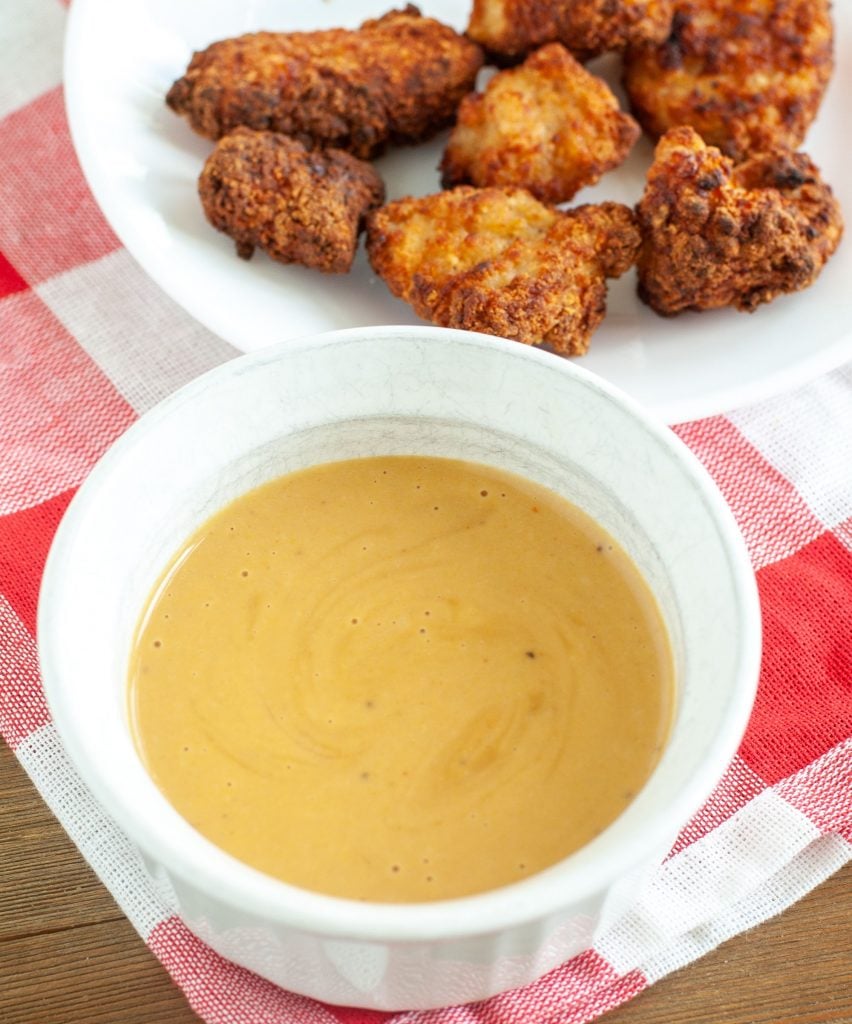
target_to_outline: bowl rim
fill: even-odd
[[[349,328],[297,338],[229,360],[192,380],[140,416],[104,453],[74,496],[57,531],[47,559],[40,590],[37,623],[39,661],[51,717],[75,767],[104,810],[138,846],[174,876],[234,910],[269,922],[332,938],[353,938],[383,942],[464,939],[539,919],[598,894],[650,856],[702,806],[733,759],[746,728],[756,694],[761,653],[761,617],[756,581],[746,546],[729,507],[695,454],[661,421],[609,382],[554,354],[497,337],[432,326],[397,326]],[[664,810],[605,857],[602,864],[588,853],[597,839],[546,870],[503,887],[464,897],[423,903],[382,903],[357,901],[306,890],[269,876],[229,855],[198,833],[194,851],[185,851],[171,835],[145,831],[122,796],[120,781],[103,774],[75,732],[62,669],[52,639],[50,621],[62,593],[65,565],[87,511],[109,479],[112,466],[144,440],[150,427],[208,388],[233,377],[240,367],[262,365],[306,350],[388,337],[433,338],[437,335],[452,343],[492,349],[540,362],[553,371],[571,376],[603,400],[619,406],[683,469],[710,515],[728,557],[727,564],[742,626],[739,658],[728,706],[703,761]]]

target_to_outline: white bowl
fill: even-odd
[[[171,892],[188,927],[223,955],[294,991],[331,1002],[383,1009],[426,1008],[474,1000],[529,982],[586,947],[626,909],[638,880],[665,855],[679,829],[707,798],[737,749],[753,702],[759,663],[759,610],[751,565],[730,512],[700,464],[677,438],[609,385],[559,357],[494,338],[426,326],[347,330],[287,343],[231,361],[193,382],[140,419],[106,454],[75,498],[58,532],[45,572],[38,625],[42,669],[50,708],[68,752],[94,794],[142,851],[152,872]],[[678,684],[677,716],[662,760],[637,798],[609,828],[586,847],[544,872],[504,888],[461,899],[414,905],[368,904],[307,892],[265,876],[215,847],[178,815],[147,776],[129,734],[125,689],[130,643],[141,607],[171,555],[198,525],[235,496],[275,476],[315,463],[367,455],[408,453],[440,455],[490,463],[547,485],[590,513],[626,548],[653,589],[670,631]]]

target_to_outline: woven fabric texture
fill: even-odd
[[[100,214],[78,167],[65,120],[61,79],[61,50],[67,10],[58,0],[10,0],[0,15],[4,67],[0,71],[0,509],[0,731],[64,827],[199,1015],[211,1024],[380,1024],[567,1024],[587,1022],[728,938],[778,913],[843,865],[852,855],[852,367],[846,367],[771,401],[675,428],[716,480],[743,530],[757,575],[764,623],[764,658],[756,707],[738,755],[709,801],[683,830],[669,857],[642,885],[632,911],[587,951],[528,987],[470,1006],[395,1015],[328,1007],[289,993],[224,960],[187,931],[146,871],[134,847],[93,800],[68,760],[50,719],[40,683],[35,638],[35,615],[40,578],[52,536],[71,497],[104,450],[148,407],[203,371],[236,354],[169,300],[137,267]]]

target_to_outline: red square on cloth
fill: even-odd
[[[334,1015],[341,1024],[382,1024],[393,1017],[390,1013],[381,1011],[335,1006],[324,1004],[329,1011]]]
[[[35,636],[37,603],[41,579],[48,552],[58,525],[74,493],[73,489],[62,493],[45,502],[5,516],[0,516],[0,596],[6,599],[29,632]]]
[[[27,283],[14,266],[9,261],[0,251],[0,298],[26,290],[28,286]]]
[[[382,1024],[392,1018],[391,1014],[387,1012],[336,1006],[325,1004],[327,1009],[334,1015],[341,1024]]]
[[[67,127],[62,89],[58,86],[0,121],[0,206],[4,212],[0,220],[0,250],[31,286],[75,266],[97,259],[119,247],[120,243],[110,228],[92,197],[73,149]]]
[[[760,570],[757,576],[763,614],[763,661],[757,700],[740,753],[749,766],[771,785],[809,764],[852,734],[852,601],[849,594],[852,577],[852,553],[828,531],[795,554]]]

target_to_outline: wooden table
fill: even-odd
[[[77,852],[8,749],[0,742],[0,1020],[4,1024],[194,1024],[199,1020]],[[700,961],[672,975],[603,1019],[611,1024],[852,1024],[852,863],[785,914],[729,942]]]

